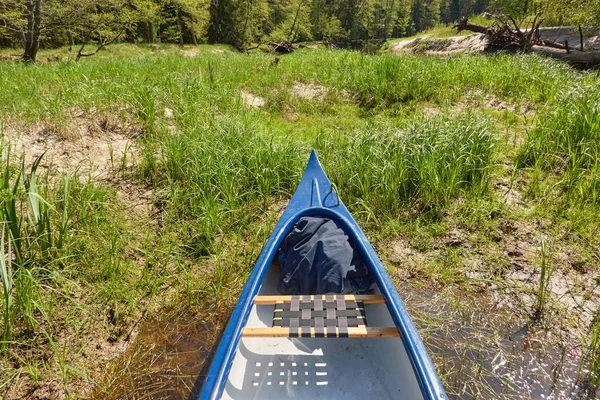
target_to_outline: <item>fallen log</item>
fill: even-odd
[[[533,46],[532,51],[536,53],[541,54],[547,57],[564,61],[573,66],[584,69],[589,69],[600,66],[600,52],[597,51],[593,52],[583,52],[573,49],[568,52],[566,50],[553,48],[545,46]]]
[[[457,29],[457,32],[462,32],[460,31],[466,30],[471,31],[477,33],[487,34],[490,29],[490,27],[483,26],[469,23],[468,21],[468,17],[461,17],[457,23],[453,26],[453,29]]]

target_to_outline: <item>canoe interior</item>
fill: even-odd
[[[305,399],[424,399],[402,339],[398,338],[256,338],[242,337],[237,348],[222,399],[282,399],[286,398]],[[369,326],[392,327],[394,323],[385,304],[365,304],[365,310]],[[246,327],[271,327],[274,305],[253,305]],[[280,268],[275,265],[270,265],[258,295],[276,295]]]

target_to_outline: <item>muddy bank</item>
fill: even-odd
[[[410,39],[400,41],[394,44],[390,48],[390,52],[395,53],[429,54],[436,55],[479,52],[485,49],[486,42],[483,34],[476,33],[466,36],[457,36],[445,38],[436,38],[429,35],[425,35]]]
[[[390,48],[390,53],[407,53],[420,54],[447,55],[461,53],[466,53],[481,52],[485,50],[486,42],[485,34],[477,33],[466,36],[455,36],[444,38],[439,38],[427,35],[407,39],[396,42]],[[540,35],[543,40],[564,44],[566,40],[570,47],[578,50],[580,43],[580,39],[578,31],[574,28],[570,27],[550,27],[548,28],[540,28]],[[586,31],[584,34],[584,48],[587,50],[600,50],[600,31],[592,32]]]

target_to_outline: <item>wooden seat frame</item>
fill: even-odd
[[[330,338],[334,337],[361,338],[381,338],[400,337],[397,327],[374,327],[366,326],[366,319],[361,320],[364,316],[364,304],[385,304],[385,298],[381,295],[325,294],[327,295],[306,295],[296,296],[288,295],[256,296],[253,303],[257,306],[274,305],[274,327],[246,327],[242,333],[243,337],[265,338],[272,337],[300,337],[307,338],[323,337]],[[290,326],[276,326],[281,324],[281,319],[291,315],[297,317],[284,321]],[[359,326],[348,326],[348,314],[352,319],[352,323]]]

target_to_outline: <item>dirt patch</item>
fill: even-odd
[[[397,267],[390,270],[393,280],[397,282],[403,282],[413,278],[419,275],[419,269],[430,260],[428,259],[434,255],[419,251],[411,246],[409,242],[400,237],[377,246],[377,251],[382,254],[385,254],[386,258]]]
[[[522,194],[517,190],[510,184],[510,180],[506,179],[507,180],[499,180],[498,182],[494,182],[494,186],[501,197],[501,201],[514,210],[517,209],[523,209],[527,206],[526,201]]]
[[[196,48],[188,48],[190,49],[185,49],[182,51],[182,55],[186,57],[194,57],[198,55],[199,54],[199,50]]]
[[[468,89],[465,93],[463,102],[456,105],[460,110],[470,108],[470,109],[483,107],[487,109],[499,112],[511,112],[526,116],[532,116],[535,114],[536,110],[535,106],[526,102],[515,103],[514,101],[502,99],[496,95],[478,90]]]
[[[510,100],[504,100],[493,94],[483,92],[479,90],[475,90],[467,89],[462,99],[456,102],[450,102],[443,104],[422,103],[419,108],[424,114],[434,116],[446,113],[450,115],[458,115],[467,111],[472,111],[484,109],[500,113],[513,113],[527,117],[533,117],[536,112],[536,107],[532,104],[525,102],[516,103]]]
[[[0,61],[16,61],[20,59],[21,57],[21,55],[20,55],[1,54],[0,55]]]
[[[528,104],[517,104],[509,102],[501,99],[494,95],[486,93],[481,99],[486,108],[495,110],[500,112],[507,111],[528,116],[533,115],[535,111],[534,107]],[[475,100],[476,96],[471,99]]]
[[[140,133],[139,128],[130,121],[124,121],[115,117],[104,117],[86,112],[72,113],[63,123],[51,122],[42,122],[31,125],[19,123],[8,125],[5,130],[6,139],[10,142],[13,148],[13,154],[23,154],[26,166],[31,165],[36,158],[44,154],[41,166],[54,172],[63,173],[68,172],[73,173],[77,172],[79,176],[89,176],[94,180],[107,178],[111,171],[131,165],[132,155],[136,152],[135,139]]]
[[[267,208],[268,213],[266,214],[269,215],[275,214],[274,215],[278,220],[282,215],[286,208],[289,203],[289,199],[285,198],[274,198]]]
[[[326,87],[313,82],[305,83],[296,81],[290,91],[291,94],[302,99],[322,101],[326,97],[330,90]]]
[[[436,38],[426,35],[415,38],[402,41],[391,46],[390,52],[395,53],[435,54],[440,55],[461,53],[480,52],[484,50],[486,42],[484,35],[476,33],[468,36],[457,36],[446,38]]]
[[[241,91],[240,92],[240,97],[243,103],[244,104],[249,107],[254,108],[264,108],[266,104],[266,100],[264,98],[254,94],[248,91],[243,90]]]
[[[153,210],[152,205],[152,200],[153,194],[151,189],[143,186],[137,185],[127,180],[115,180],[111,182],[117,189],[117,195],[120,202],[127,211],[128,218],[136,218],[143,221],[145,223],[155,224],[157,221],[148,218]]]

